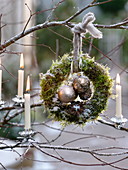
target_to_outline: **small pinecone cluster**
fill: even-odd
[[[71,79],[73,80],[69,80],[67,84],[61,86],[58,91],[58,97],[61,102],[66,103],[74,101],[78,96],[78,94],[81,100],[88,100],[92,95],[92,89],[90,85],[90,81],[87,76],[81,75],[77,75],[76,77],[76,75]]]

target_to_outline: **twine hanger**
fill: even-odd
[[[92,37],[101,39],[102,37],[102,32],[97,29],[93,24],[93,23],[95,20],[96,19],[93,13],[90,12],[86,14],[83,19],[81,23],[75,24],[75,25],[72,29],[73,35],[74,33],[73,40],[73,61],[71,65],[71,74],[75,72],[78,72],[79,70],[79,58],[80,54],[82,51],[82,37],[84,37],[83,33],[84,34],[86,34],[88,32],[90,33]]]

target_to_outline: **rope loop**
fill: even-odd
[[[80,54],[82,51],[82,34],[86,34],[88,32],[93,36],[91,37],[98,38],[102,38],[102,32],[97,29],[93,24],[93,23],[95,20],[96,19],[93,13],[90,12],[86,14],[83,19],[81,23],[75,24],[75,25],[72,29],[73,34],[74,32],[73,45],[73,53],[74,51],[73,57],[74,55],[73,64],[71,69],[71,73],[76,72],[80,71],[79,70],[79,58]]]
[[[85,34],[88,32],[95,38],[100,38],[98,39],[102,38],[102,32],[97,29],[93,24],[93,23],[95,20],[96,19],[93,13],[90,12],[86,14],[83,19],[81,23],[75,24],[76,25],[72,28],[72,32],[74,33]]]

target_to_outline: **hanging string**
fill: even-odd
[[[79,66],[78,60],[79,60],[80,46],[80,34],[78,33],[74,33],[73,42],[73,72],[78,72],[79,69],[78,64]]]
[[[90,33],[92,37],[97,38],[102,38],[102,32],[99,31],[93,24],[94,20],[95,22],[95,17],[93,13],[90,12],[86,14],[83,19],[81,23],[76,24],[72,29],[73,34],[74,32],[73,41],[73,61],[71,65],[71,74],[75,72],[78,72],[79,70],[79,58],[80,54],[82,51],[82,38],[84,35],[82,34],[86,34],[88,32]]]

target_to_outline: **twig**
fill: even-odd
[[[2,36],[1,31],[2,27],[1,29],[1,25],[2,13],[0,16],[0,44],[1,46],[1,42]]]
[[[48,48],[53,54],[56,54],[56,52],[49,46],[45,44],[25,44],[19,43],[15,43],[15,44],[23,46],[40,46]]]
[[[35,148],[48,156],[49,156],[56,159],[66,163],[75,165],[80,166],[104,166],[108,164],[104,163],[106,164],[91,164],[93,163],[89,164],[83,164],[69,161],[69,160],[62,159],[47,152],[46,152],[43,150],[37,145],[33,143],[32,144]]]
[[[105,55],[109,56],[113,54],[121,48],[123,44],[127,41],[127,39],[123,39],[120,43],[108,52],[106,53],[108,54],[102,55],[104,56],[97,60],[98,61],[99,61],[103,59]],[[95,48],[95,47],[94,46],[94,48]]]
[[[93,0],[90,4],[78,11],[72,16],[65,20],[66,23],[71,21],[73,19],[79,15],[84,11],[89,8],[92,7],[103,4],[107,3],[112,1],[113,0],[109,0],[102,2],[94,3],[97,1]]]
[[[94,24],[97,28],[101,28],[114,29],[124,29],[125,26],[124,25],[128,24],[128,20],[114,24],[108,25]],[[128,26],[126,26],[126,29],[128,29]],[[122,26],[123,26],[123,27],[122,28]]]
[[[8,70],[5,66],[1,64],[4,69],[9,75],[15,79],[19,79],[16,77],[10,72]]]
[[[0,162],[1,167],[5,170],[7,170],[3,164],[1,163]]]
[[[93,47],[105,57],[108,59],[116,66],[121,70],[127,73],[128,73],[128,71],[125,70],[113,60],[106,54],[105,55],[102,51],[92,44]],[[86,38],[85,41],[88,41],[86,42],[90,43]],[[98,61],[100,60],[99,58]],[[102,59],[102,58],[101,57],[101,59]]]
[[[127,128],[120,126],[116,125],[118,124],[108,122],[108,121],[101,119],[99,119],[98,122],[103,124],[106,125],[107,125],[116,129],[121,130],[127,132],[128,132],[128,128]]]
[[[94,158],[103,163],[106,163],[107,165],[112,167],[118,169],[122,170],[122,168],[114,165],[113,164],[117,163],[123,160],[124,160],[124,158],[120,160],[109,163],[108,163],[100,158],[99,158],[94,154],[92,154]],[[128,170],[125,168],[123,168],[123,170]],[[126,158],[125,157],[125,159],[126,159]]]
[[[110,157],[123,155],[127,155],[128,153],[128,151],[120,152],[110,153],[106,152],[108,153],[104,153],[96,152],[90,149],[84,148],[84,149],[80,147],[67,147],[63,146],[49,145],[42,145],[42,143],[39,143],[35,141],[36,142],[33,142],[29,143],[29,145],[30,147],[35,146],[34,144],[38,145],[37,144],[39,145],[37,146],[43,149],[53,149],[67,151],[75,151],[79,152],[78,151],[83,153],[94,154],[100,156]],[[19,148],[24,148],[28,147],[28,144],[24,143],[26,144],[22,144],[21,142],[17,142],[16,144],[8,145],[6,143],[0,146],[0,149],[5,149],[12,148],[10,149]],[[114,162],[112,164],[116,162],[114,160]]]
[[[37,25],[30,28],[21,32],[5,42],[0,46],[0,50],[2,50],[7,47],[14,43],[18,40],[27,35],[35,31],[42,29],[51,27],[56,26],[62,25],[67,26],[71,28],[75,25],[74,24],[69,22],[71,20],[80,14],[85,10],[90,7],[91,7],[101,4],[106,3],[112,1],[110,0],[108,1],[102,2],[100,3],[90,4],[84,8],[79,11],[69,18],[63,21],[55,21],[49,22],[47,21],[42,24]],[[94,24],[94,26],[98,27],[96,28],[117,29],[128,29],[128,26],[123,26],[128,23],[128,21],[124,21],[116,24],[108,25],[102,25]]]
[[[60,1],[56,4],[55,5],[52,10],[48,17],[47,17],[46,21],[50,21],[49,20],[52,14],[55,10],[56,9],[60,6],[58,5],[60,5],[66,0],[62,0]]]
[[[28,5],[27,4],[26,2],[25,4],[27,7],[30,13],[30,15],[27,21],[26,25],[25,25],[22,33],[24,34],[24,32],[26,29],[26,28],[28,25],[32,17],[32,12]]]

